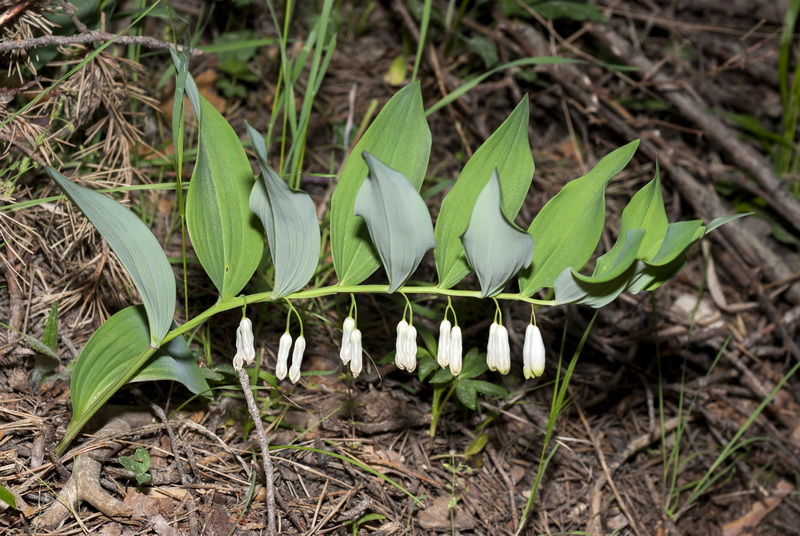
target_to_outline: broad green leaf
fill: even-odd
[[[167,258],[155,237],[147,227],[134,213],[111,198],[73,183],[51,167],[45,166],[46,171],[57,183],[71,201],[76,204],[106,240],[125,268],[142,298],[147,315],[149,330],[149,344],[156,348],[169,330],[175,308],[176,292],[175,279]]]
[[[443,201],[436,223],[435,233],[437,246],[434,252],[440,287],[449,288],[459,282],[470,270],[461,240],[469,224],[474,204],[496,169],[499,175],[503,201],[503,212],[511,222],[523,203],[531,184],[534,168],[528,135],[529,105],[527,95],[504,122],[474,154],[466,164],[455,184]]]
[[[612,279],[587,282],[575,277],[570,268],[565,269],[557,279],[554,286],[558,304],[575,303],[589,305],[595,308],[600,308],[610,303],[628,288],[630,282],[634,276],[638,263],[633,263],[623,273]]]
[[[571,268],[565,269],[556,280],[554,286],[557,304],[576,303],[590,304],[595,307],[601,307],[611,302],[625,290],[634,272],[634,264],[646,233],[644,229],[629,229],[609,253],[615,252],[613,264],[604,263],[602,270],[595,270],[594,276],[585,276]],[[598,258],[598,269],[601,262]]]
[[[636,259],[649,260],[657,253],[664,239],[669,224],[664,205],[660,181],[660,173],[657,165],[654,179],[637,192],[623,211],[618,236],[623,240],[618,240],[614,247],[597,260],[594,276],[605,273],[613,265],[618,265],[618,258],[623,248],[630,249],[630,243],[624,239],[631,229],[641,229],[647,232],[642,237],[638,252],[634,252]]]
[[[496,170],[480,193],[474,205],[468,228],[463,237],[463,244],[467,259],[475,271],[481,286],[481,297],[491,296],[500,291],[507,281],[521,269],[530,265],[534,249],[534,243],[530,235],[518,229],[502,211],[503,203],[498,174]]]
[[[199,138],[198,155],[186,199],[186,214],[187,226],[194,249],[200,262],[219,292],[223,300],[237,295],[253,275],[263,255],[263,238],[248,207],[248,203],[254,180],[249,161],[236,134],[227,122],[206,99],[199,95],[191,95],[197,89],[188,83],[186,89],[191,101],[200,100],[200,110],[195,109],[195,114],[199,119]]]
[[[651,259],[638,263],[634,274],[626,290],[634,294],[644,290],[653,290],[675,275],[685,263],[687,250],[704,235],[705,230],[700,220],[690,220],[692,221],[677,222],[669,224],[663,241],[657,252]]]
[[[463,363],[462,370],[458,377],[458,380],[471,379],[479,376],[488,370],[485,354],[479,352],[477,348],[473,348],[463,357]]]
[[[666,264],[660,265],[651,265],[638,261],[626,291],[635,294],[642,291],[652,291],[656,289],[673,277],[682,269],[686,262],[687,258],[687,253],[682,253]]]
[[[566,184],[563,189],[546,204],[534,220],[528,230],[536,245],[531,265],[520,278],[520,294],[530,296],[543,287],[550,287],[565,268],[581,269],[589,259],[594,251],[601,235],[605,218],[605,187],[612,178],[628,164],[640,142],[636,140],[614,151],[605,157],[587,174]]]
[[[205,394],[209,397],[210,389],[203,371],[198,365],[183,335],[176,337],[165,344],[150,359],[142,369],[130,381],[135,382],[171,380],[181,383],[194,394]]]
[[[272,294],[277,298],[294,292],[305,286],[314,274],[318,263],[321,239],[315,206],[309,195],[302,191],[292,190],[274,171],[267,163],[266,148],[263,137],[254,129],[248,125],[247,129],[258,157],[261,173],[252,190],[249,202],[250,210],[259,217],[265,228],[271,256],[275,271],[275,282]]]
[[[474,411],[477,410],[477,391],[474,386],[472,380],[457,381],[455,390],[458,400],[468,408]]]
[[[4,486],[0,484],[0,501],[6,504],[13,509],[17,510],[16,498],[13,493]]]
[[[87,422],[103,405],[116,392],[136,375],[157,349],[151,346],[145,311],[141,306],[132,306],[118,312],[107,320],[92,336],[78,357],[72,376],[70,387],[73,413],[65,436],[59,444],[57,453],[61,454]]]
[[[351,152],[343,168],[331,200],[331,247],[335,269],[341,285],[354,285],[362,282],[380,266],[380,259],[369,238],[369,234],[364,220],[354,214],[355,201],[362,184],[368,175],[368,168],[361,155],[367,151],[387,166],[403,174],[418,191],[421,185],[427,168],[431,142],[430,130],[424,116],[419,82],[414,82],[399,91],[389,100]]]
[[[390,168],[368,152],[364,152],[363,156],[369,169],[369,177],[362,184],[355,201],[354,214],[364,219],[374,246],[377,250],[389,280],[389,292],[393,292],[399,288],[417,268],[425,253],[436,245],[433,227],[428,210],[416,187],[401,173]]]
[[[498,399],[507,399],[509,395],[508,391],[505,387],[489,382],[481,380],[468,380],[476,391]]]

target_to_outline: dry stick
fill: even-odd
[[[49,46],[61,46],[99,42],[113,41],[118,44],[127,45],[132,44],[154,49],[175,49],[180,52],[187,50],[193,55],[201,55],[202,51],[193,48],[180,45],[174,45],[149,36],[125,36],[97,30],[91,30],[86,33],[70,36],[44,36],[33,38],[0,42],[0,52],[7,52],[17,50],[27,50]]]
[[[266,486],[267,520],[267,533],[271,536],[276,536],[275,493],[273,467],[269,450],[269,442],[267,437],[260,417],[260,413],[256,405],[251,389],[250,378],[244,368],[239,368],[239,377],[249,412],[256,428],[262,455],[263,468],[265,472]]]
[[[767,199],[772,207],[796,229],[800,232],[800,203],[786,188],[773,172],[771,163],[749,145],[740,141],[738,133],[727,126],[717,117],[710,114],[704,104],[698,102],[690,96],[690,92],[664,74],[655,70],[654,64],[641,52],[637,50],[608,24],[601,25],[590,23],[587,26],[590,33],[610,48],[612,52],[629,64],[642,70],[643,76],[656,84],[666,99],[673,103],[685,116],[695,122],[704,132],[711,139],[728,152],[733,161],[746,170],[756,179],[768,195]]]

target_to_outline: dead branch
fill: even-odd
[[[79,44],[113,42],[124,45],[134,44],[143,46],[148,48],[165,50],[174,49],[180,52],[187,50],[194,56],[202,55],[202,51],[198,49],[176,45],[148,36],[125,36],[97,30],[92,30],[87,32],[72,36],[44,36],[33,38],[0,42],[0,52],[9,52],[17,50],[27,50],[50,46],[63,46]]]

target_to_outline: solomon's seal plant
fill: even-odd
[[[257,130],[246,127],[261,172],[256,177],[237,134],[187,77],[186,92],[199,124],[197,158],[185,201],[187,229],[198,260],[219,294],[218,303],[180,325],[175,325],[176,289],[174,273],[156,238],[137,216],[111,198],[81,186],[49,166],[45,170],[104,237],[130,275],[142,301],[113,315],[95,332],[78,357],[71,380],[73,416],[58,449],[61,454],[95,412],[122,386],[133,381],[168,379],[179,381],[196,394],[210,389],[183,336],[222,311],[243,308],[233,360],[246,393],[251,389],[243,367],[255,362],[254,333],[244,307],[285,302],[301,324],[293,345],[288,325],[278,344],[276,376],[298,382],[306,344],[300,315],[293,301],[338,294],[398,294],[406,300],[405,312],[397,325],[395,363],[409,373],[418,367],[417,335],[409,296],[421,295],[519,301],[536,308],[578,302],[601,308],[622,293],[654,290],[677,273],[685,262],[688,249],[704,235],[732,218],[716,219],[705,227],[701,221],[668,223],[658,175],[633,197],[622,215],[618,242],[597,260],[591,273],[582,272],[600,240],[605,218],[605,187],[631,160],[639,142],[634,141],[606,155],[587,174],[568,183],[541,210],[526,230],[513,223],[531,186],[534,167],[528,136],[529,103],[526,97],[469,160],[439,209],[435,227],[419,192],[428,167],[431,139],[418,82],[405,86],[390,99],[349,154],[331,198],[330,227],[321,232],[314,203],[307,193],[293,188],[270,166],[265,140]],[[442,321],[436,358],[446,381],[457,387],[458,396],[474,408],[476,392],[493,392],[489,383],[473,379],[486,369],[477,365],[478,352],[469,352],[462,371],[462,331],[448,300],[454,322]],[[363,369],[362,338],[354,302],[343,324],[340,358],[356,377]],[[506,374],[518,352],[512,352],[499,309],[490,330],[485,366]],[[540,376],[544,370],[544,347],[539,329],[532,325],[527,330],[522,355],[525,378]],[[270,292],[241,295],[262,260],[266,245],[274,275]],[[429,249],[434,254],[438,283],[407,283]],[[306,289],[329,250],[339,284]],[[470,272],[476,273],[480,289],[454,288]],[[387,284],[361,284],[382,266]],[[550,300],[533,297],[540,289],[552,289]],[[516,276],[516,290],[502,292]]]

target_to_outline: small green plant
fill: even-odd
[[[144,447],[138,447],[132,457],[124,456],[120,456],[119,461],[121,465],[130,471],[134,472],[138,491],[141,491],[141,486],[151,481],[152,476],[149,472],[151,461],[149,453]]]
[[[486,355],[473,348],[464,356],[463,367],[458,375],[454,375],[450,368],[440,368],[431,356],[425,355],[420,360],[419,376],[421,380],[433,373],[428,382],[434,386],[432,409],[432,418],[430,428],[430,440],[434,440],[438,423],[442,414],[443,409],[454,394],[457,400],[467,408],[474,411],[478,409],[477,394],[481,393],[499,399],[504,399],[508,398],[508,390],[504,387],[487,381],[476,379],[489,369],[486,360]]]
[[[449,471],[451,475],[451,483],[447,486],[450,493],[450,498],[447,505],[450,516],[451,528],[451,533],[455,536],[455,511],[458,501],[458,477],[462,472],[468,474],[472,474],[472,467],[460,462],[456,463],[456,456],[455,451],[450,451],[450,462],[443,464],[445,469]],[[488,436],[481,435],[477,438],[483,438],[483,444]]]
[[[343,522],[346,525],[350,525],[351,531],[352,536],[357,536],[362,526],[372,521],[377,521],[386,519],[386,516],[376,513],[368,513],[356,520]]]

